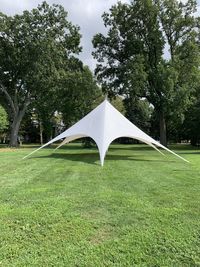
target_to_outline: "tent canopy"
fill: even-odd
[[[39,148],[35,150],[28,155],[23,158],[25,158],[29,156],[37,151],[42,148],[48,145],[61,139],[64,139],[58,148],[63,145],[77,139],[84,137],[90,137],[94,140],[97,145],[99,152],[101,165],[103,166],[106,153],[112,141],[118,138],[123,137],[127,137],[136,139],[151,146],[162,154],[157,147],[163,148],[164,149],[185,161],[189,162],[183,158],[167,148],[146,134],[132,123],[110,104],[106,99],[98,106],[92,111],[71,127],[50,141]]]

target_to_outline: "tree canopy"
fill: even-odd
[[[66,70],[71,70],[72,63],[76,64],[75,54],[77,54],[81,51],[80,40],[79,27],[73,25],[67,19],[67,13],[61,5],[48,5],[45,1],[40,5],[31,11],[24,11],[22,15],[16,15],[12,18],[1,13],[0,16],[0,91],[2,103],[8,112],[11,123],[11,127],[10,146],[17,146],[17,138],[20,124],[29,104],[42,95],[46,97],[51,94],[61,79],[66,75]]]
[[[153,105],[155,112],[159,114],[160,140],[162,144],[166,145],[166,121],[170,116],[184,112],[190,104],[190,96],[196,87],[199,70],[199,52],[197,23],[198,19],[193,16],[196,9],[196,1],[190,0],[185,3],[175,0],[137,0],[127,4],[118,3],[111,8],[109,12],[103,14],[102,18],[105,26],[108,30],[107,35],[96,34],[93,39],[93,43],[95,50],[93,56],[97,59],[98,63],[96,69],[97,78],[102,85],[103,90],[108,92],[110,96],[118,94],[122,95],[126,98],[138,99],[145,98]],[[169,46],[169,58],[165,57],[166,46]]]

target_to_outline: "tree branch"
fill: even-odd
[[[16,112],[19,107],[18,106],[18,104],[17,95],[18,91],[16,87],[15,89],[14,100],[14,102],[13,102]]]
[[[1,82],[0,85],[0,89],[5,95],[7,99],[14,114],[16,113],[15,105],[14,105],[13,101],[6,88]]]
[[[24,116],[25,111],[26,113],[26,108],[27,108],[31,101],[31,97],[30,93],[28,93],[25,99],[23,107],[21,111],[21,112]]]

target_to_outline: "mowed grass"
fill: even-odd
[[[167,153],[165,157],[145,145],[112,145],[109,149],[103,169],[100,165],[97,149],[83,149],[80,144],[70,144],[52,154],[53,148],[43,149],[24,161],[22,157],[32,151],[34,147],[26,147],[18,150],[0,149],[0,266],[60,266],[83,266],[87,267],[110,266],[200,266],[200,152],[188,146],[175,146],[174,150],[191,162],[187,163]]]

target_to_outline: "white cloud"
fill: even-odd
[[[0,0],[1,10],[1,12],[5,13],[9,15],[14,15],[12,14],[20,13],[24,10],[26,9],[30,9],[34,7],[41,1],[21,0],[17,0],[11,1],[13,0]]]

